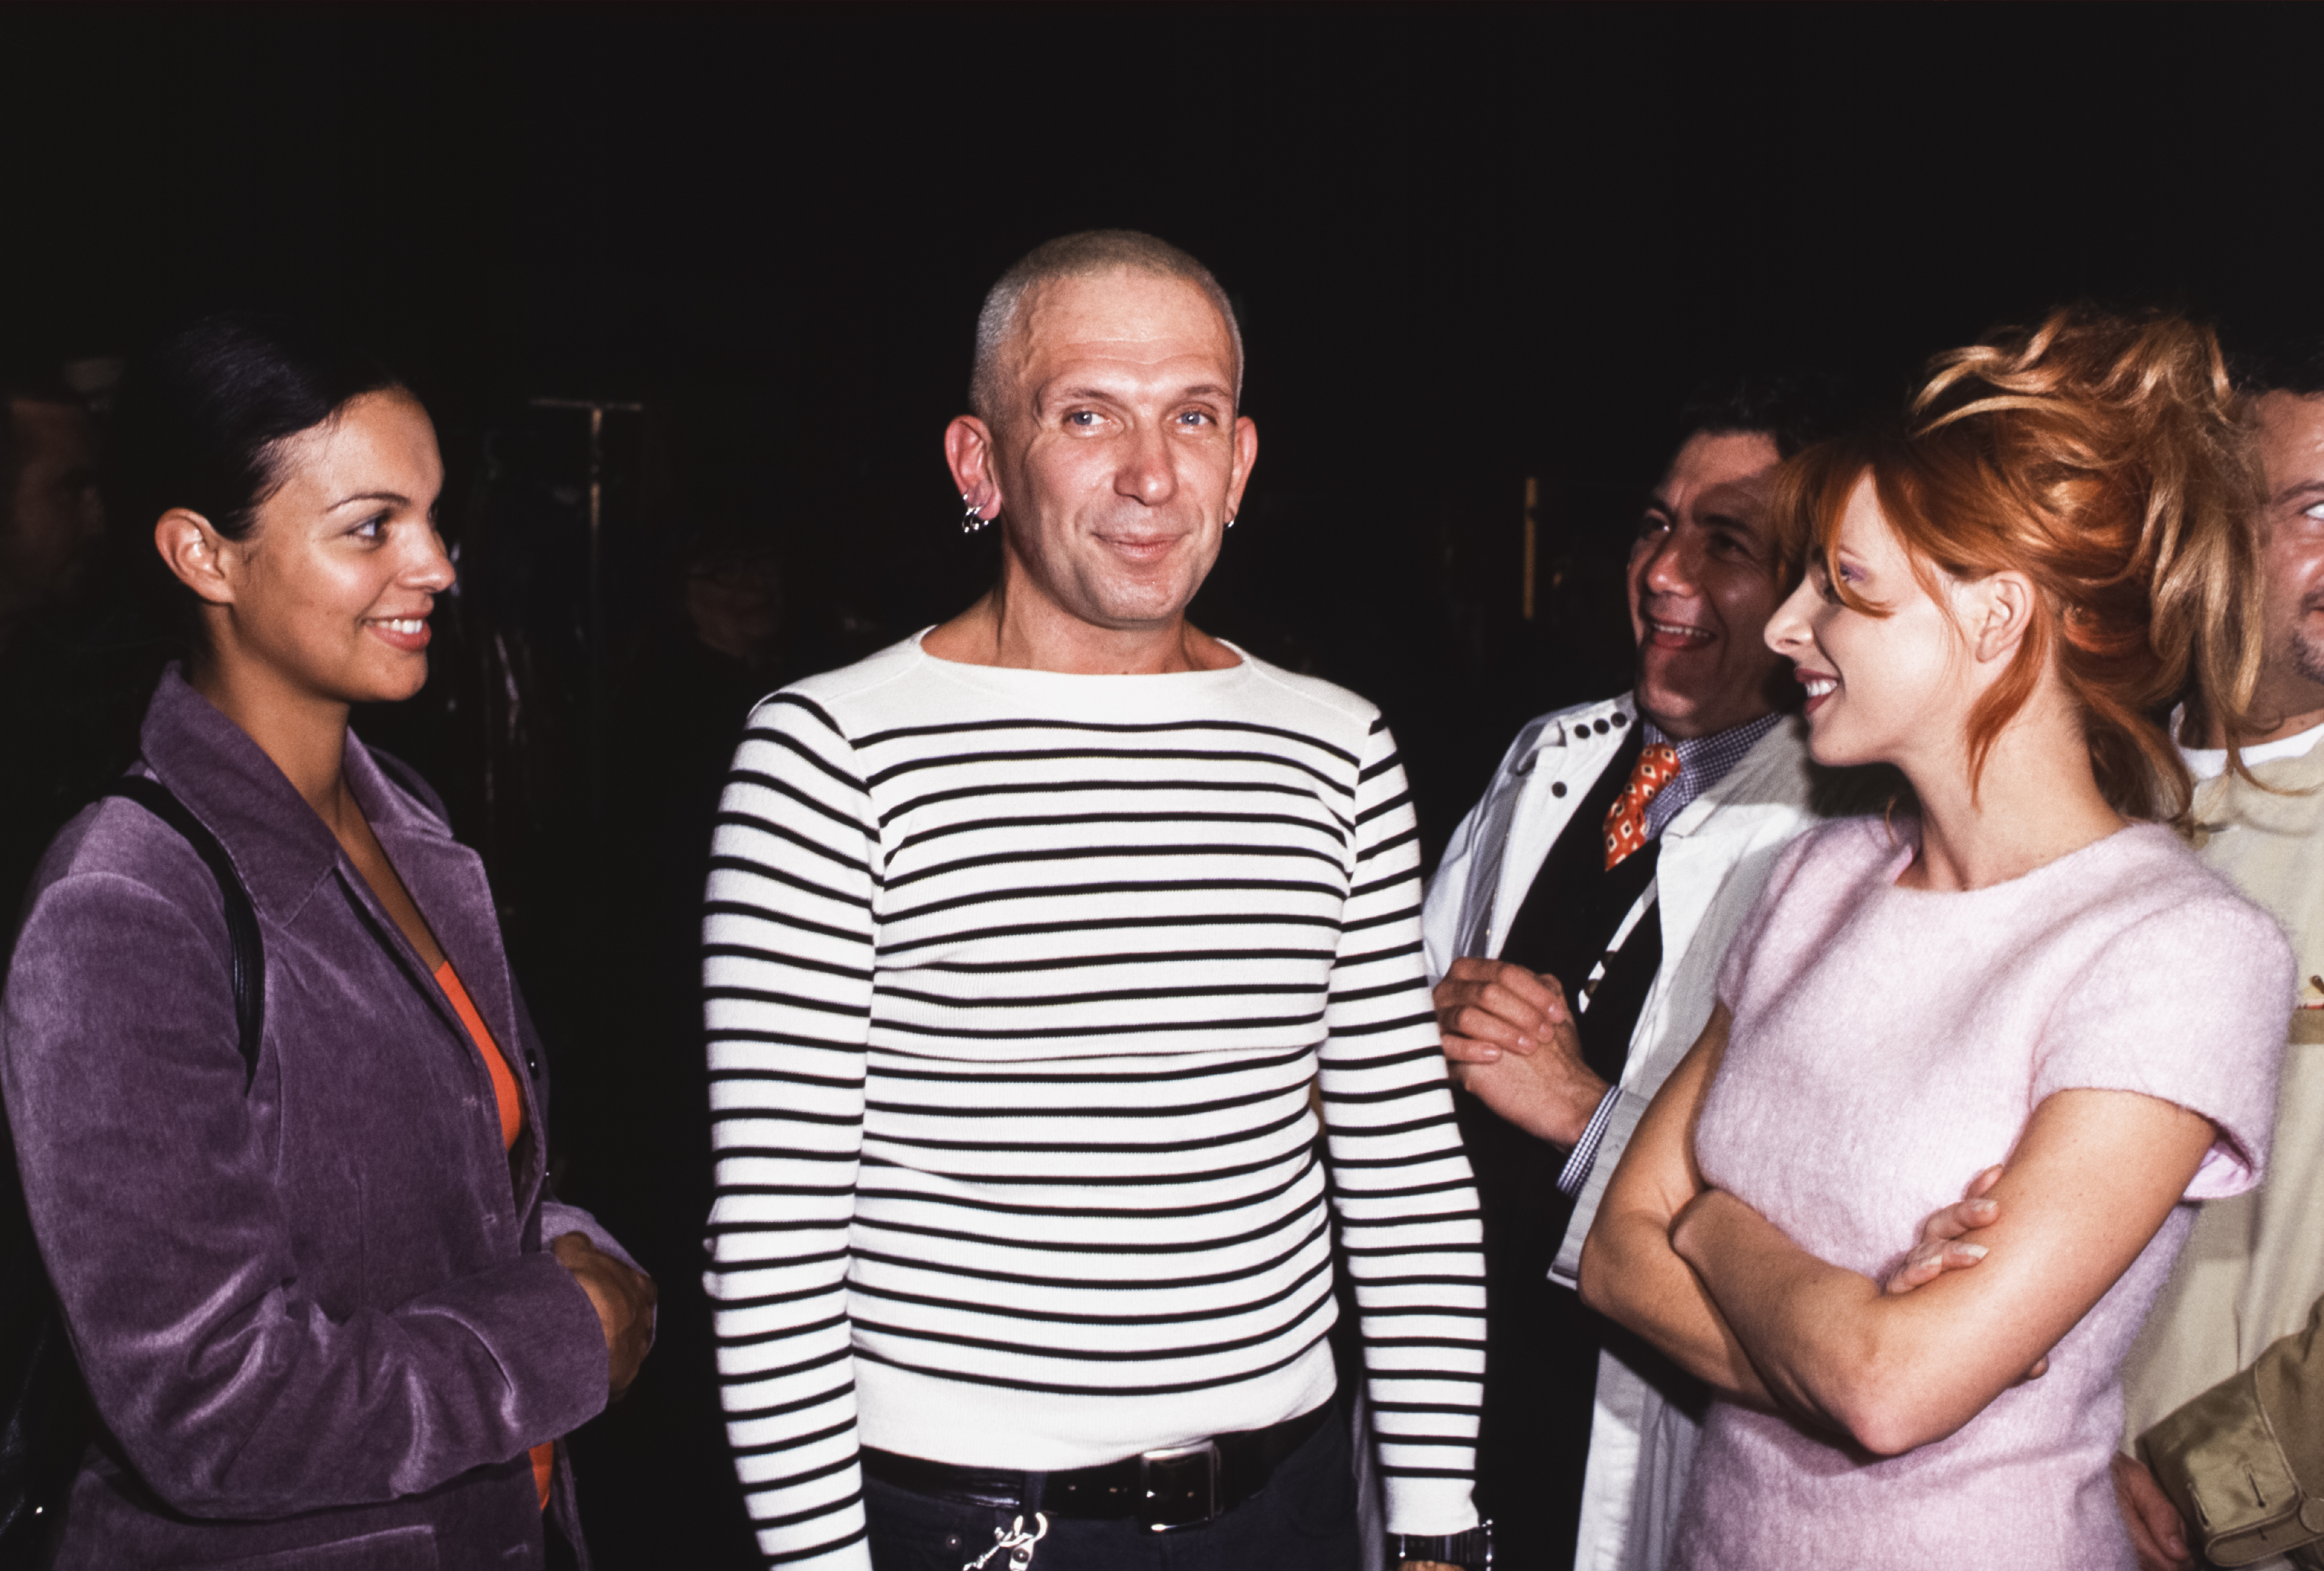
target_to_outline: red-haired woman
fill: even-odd
[[[2187,1200],[2239,1192],[2258,1180],[2294,978],[2275,923],[2200,865],[2163,821],[2184,817],[2190,783],[2154,713],[2183,694],[2214,714],[2241,713],[2256,653],[2234,609],[2253,582],[2254,472],[2211,335],[2180,320],[2059,315],[2031,335],[1942,356],[1900,433],[1804,454],[1784,479],[1811,572],[1766,633],[1805,684],[1813,756],[1829,765],[1893,764],[1909,779],[1918,813],[1836,822],[1791,847],[1723,967],[1712,1020],[1628,1145],[1583,1254],[1582,1295],[1711,1383],[1718,1393],[1682,1506],[1674,1566],[2131,1566],[2107,1473],[2122,1420],[2117,1367],[2187,1231]]]

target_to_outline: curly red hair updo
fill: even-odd
[[[1939,571],[1962,582],[2015,569],[2034,583],[2043,607],[2006,674],[1979,703],[1969,721],[1972,789],[1991,748],[2052,665],[2080,712],[2097,781],[2109,804],[2126,816],[2185,823],[2192,782],[2165,728],[2169,707],[2181,700],[2235,734],[2245,723],[2260,663],[2258,521],[2263,474],[2213,332],[2174,315],[2055,311],[2037,329],[1938,355],[1900,427],[1809,449],[1778,472],[1775,511],[1797,552],[1829,567],[1849,494],[1868,472],[1879,506],[1933,596]],[[1887,614],[1831,573],[1831,593],[1868,614]]]

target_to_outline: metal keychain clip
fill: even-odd
[[[962,1571],[983,1571],[995,1555],[1008,1551],[1007,1571],[1027,1571],[1031,1565],[1036,1545],[1047,1535],[1048,1525],[1045,1513],[1036,1512],[1034,1516],[1035,1530],[1028,1534],[1023,1516],[1017,1516],[1007,1529],[994,1528],[995,1543],[978,1557],[964,1565]]]

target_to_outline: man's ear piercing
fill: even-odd
[[[976,506],[969,505],[969,499],[966,493],[963,493],[961,498],[965,509],[961,527],[964,534],[973,533],[982,528],[989,521]]]

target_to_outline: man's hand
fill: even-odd
[[[1904,1294],[1950,1271],[1971,1268],[1988,1253],[1983,1245],[1960,1241],[1966,1233],[1994,1225],[2001,1216],[1999,1203],[1987,1197],[2005,1170],[1998,1163],[1978,1173],[1966,1189],[1963,1199],[1941,1208],[1923,1220],[1920,1239],[1883,1285],[1885,1293]],[[2019,1383],[2043,1377],[2049,1366],[2046,1354],[2025,1371]]]
[[[1457,960],[1434,991],[1434,1002],[1450,1072],[1455,1083],[1477,1095],[1503,1117],[1559,1147],[1570,1148],[1578,1141],[1609,1087],[1583,1061],[1579,1038],[1560,982],[1505,961],[1464,957]]]
[[[2190,1571],[2195,1563],[2187,1545],[2184,1525],[2177,1511],[2149,1470],[2142,1462],[2118,1452],[2112,1456],[2112,1474],[2118,1506],[2129,1533],[2141,1571]]]
[[[657,1290],[650,1278],[596,1247],[586,1234],[576,1231],[562,1235],[551,1244],[551,1253],[584,1289],[600,1319],[608,1349],[610,1393],[619,1397],[633,1381],[650,1346]]]

